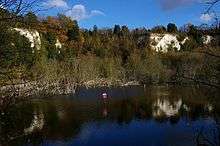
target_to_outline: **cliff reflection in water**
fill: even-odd
[[[40,113],[34,112],[33,115],[33,119],[29,127],[24,129],[24,131],[25,135],[30,134],[35,131],[38,131],[43,129],[44,123],[44,115],[41,111]]]
[[[165,145],[196,145],[200,143],[210,144],[201,137],[205,137],[214,144],[219,144],[219,132],[220,102],[218,98],[219,93],[204,89],[196,89],[189,87],[152,87],[146,88],[135,86],[137,87],[130,87],[114,89],[101,89],[81,90],[74,96],[56,97],[45,99],[33,100],[29,102],[21,104],[11,109],[1,116],[0,135],[0,142],[4,145],[26,145],[30,144],[35,145],[108,145]],[[110,98],[107,102],[99,98],[103,90],[109,94]],[[121,137],[120,141],[117,137]]]
[[[164,115],[168,117],[177,115],[178,114],[180,109],[182,105],[182,99],[177,100],[179,101],[174,101],[172,104],[169,100],[165,99],[159,99],[154,103],[153,107],[154,105],[153,115],[154,117],[158,117]]]

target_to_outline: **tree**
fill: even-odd
[[[217,5],[220,1],[220,0],[208,0],[204,2],[208,5],[208,9],[206,11],[207,13],[211,11],[215,5]]]
[[[121,31],[121,29],[120,25],[115,25],[114,28],[113,32],[114,34],[119,36]]]
[[[37,6],[37,2],[40,0],[0,0],[0,4],[1,8],[0,13],[0,21],[4,21],[13,19],[18,17],[19,16],[20,16],[30,11],[31,10],[35,9],[35,11],[38,11],[39,10]],[[4,10],[6,10],[11,14],[9,15],[2,15],[2,11]]]
[[[73,24],[72,28],[69,29],[67,33],[68,39],[70,41],[79,41],[80,39],[80,32],[79,27],[77,21],[74,21],[74,26]]]
[[[219,79],[220,66],[219,62],[220,58],[219,46],[215,47],[211,46],[213,47],[207,46],[209,47],[198,48],[193,52],[196,53],[203,57],[202,58],[201,64],[197,64],[198,68],[198,71],[192,75],[183,75],[183,78],[194,81],[195,82],[199,84],[207,85],[213,87],[220,88],[220,77]],[[188,25],[187,28],[188,29],[184,29],[188,34],[189,35],[195,40],[197,44],[200,43],[201,43],[202,33],[196,26],[192,25]],[[205,3],[208,4],[208,9],[205,10],[205,14],[209,14],[213,9],[215,5],[220,2],[220,0],[209,0]],[[219,41],[219,37],[217,35],[216,40]],[[207,30],[210,31],[212,31],[212,29]]]
[[[58,19],[60,23],[62,29],[66,30],[67,32],[68,29],[72,29],[76,22],[71,19],[71,18],[66,16],[62,14],[58,14]]]
[[[219,13],[220,12],[215,10],[218,8],[216,8],[220,2],[220,0],[206,0],[205,3],[205,4],[209,6],[207,8],[204,13],[205,14],[209,14],[213,15],[214,13],[214,19],[216,22],[215,26],[216,26],[217,29],[220,29]]]
[[[171,23],[170,22],[167,26],[167,32],[172,33],[176,33],[177,31],[177,26],[175,24]]]
[[[32,12],[27,12],[29,13],[25,14],[24,19],[24,23],[29,27],[36,27],[36,24],[37,26],[39,22],[37,16]]]
[[[93,27],[93,33],[96,34],[98,33],[98,28],[95,24]]]
[[[165,33],[166,32],[166,28],[164,26],[160,25],[159,26],[155,26],[155,27],[151,29],[151,32],[156,33]]]
[[[1,40],[0,38],[0,63],[1,61],[0,66],[1,70],[7,71],[16,67],[25,66],[29,68],[29,67],[33,64],[34,58],[33,48],[30,47],[30,43],[28,39],[16,32],[13,32],[9,30],[5,30],[0,33]]]
[[[203,44],[202,43],[202,34],[200,30],[195,26],[194,25],[190,25],[188,29],[188,35],[192,37],[197,43],[199,45]]]
[[[128,36],[130,32],[127,26],[123,25],[125,26],[122,26],[122,31],[121,29],[122,36]]]

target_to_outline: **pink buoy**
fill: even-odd
[[[103,99],[107,99],[108,97],[107,93],[103,93],[102,96]]]

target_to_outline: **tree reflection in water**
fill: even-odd
[[[139,87],[126,87],[129,89],[117,89],[117,93],[114,90],[108,89],[111,97],[108,101],[103,101],[98,98],[98,94],[91,94],[92,97],[84,101],[82,95],[65,97],[56,97],[48,99],[43,99],[35,100],[17,105],[13,108],[7,111],[5,115],[1,115],[0,132],[0,141],[2,145],[24,145],[28,144],[39,145],[37,144],[47,145],[48,141],[52,145],[65,143],[69,143],[77,145],[100,145],[100,140],[100,136],[104,140],[106,145],[111,145],[114,140],[117,141],[116,135],[125,135],[120,144],[124,145],[128,142],[135,144],[132,140],[132,137],[141,144],[153,144],[157,145],[164,144],[165,146],[169,144],[177,145],[181,145],[179,139],[183,144],[192,145],[219,145],[219,130],[220,104],[218,92],[212,92],[210,95],[211,90],[195,89],[188,87],[150,87],[146,89]],[[121,97],[117,94],[120,90],[127,96]],[[150,135],[154,135],[158,140],[153,141]],[[88,143],[83,143],[86,137]],[[135,133],[140,136],[134,138]],[[142,135],[146,137],[141,139]],[[99,140],[95,141],[97,137]],[[111,142],[107,143],[109,139]]]

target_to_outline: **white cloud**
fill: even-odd
[[[64,12],[65,10],[65,15],[66,15],[72,18],[72,19],[80,21],[81,20],[90,18],[94,16],[103,15],[103,16],[105,15],[102,11],[96,10],[87,11],[84,5],[81,4],[75,5],[72,7],[68,5],[67,0],[44,0],[46,1],[42,2],[43,6],[47,7],[48,8],[54,8],[52,7],[61,8]]]
[[[102,11],[96,10],[92,10],[91,12],[91,16],[99,15],[103,15],[104,16],[105,15]]]
[[[200,20],[205,21],[203,22],[208,22],[212,20],[214,16],[214,14],[212,13],[210,14],[203,14],[200,16]]]
[[[66,1],[64,0],[48,0],[47,2],[43,2],[43,5],[47,7],[57,7],[68,8],[68,5]]]
[[[74,5],[71,9],[66,12],[66,15],[70,17],[75,20],[79,21],[85,19],[95,16],[100,15],[106,15],[101,11],[97,10],[93,10],[90,12],[87,11],[84,5],[78,4],[80,5]]]

